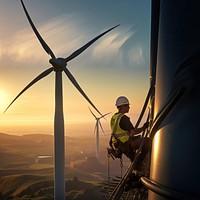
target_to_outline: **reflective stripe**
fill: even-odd
[[[125,132],[123,133],[115,134],[117,138],[118,137],[125,136],[129,136],[129,132]]]

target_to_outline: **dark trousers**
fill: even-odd
[[[136,163],[136,167],[134,168],[139,168],[139,167],[144,160],[148,152],[150,151],[151,145],[150,139],[146,137],[147,138],[143,138],[140,136],[133,136],[135,137],[130,137],[130,138],[127,142],[123,143],[120,143],[119,147],[124,154],[132,161],[134,160],[136,153],[142,142],[144,142],[138,159]]]

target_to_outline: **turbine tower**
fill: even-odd
[[[67,68],[67,63],[76,57],[89,47],[92,44],[101,37],[119,25],[113,27],[99,35],[80,48],[73,52],[72,54],[65,58],[56,58],[53,52],[47,44],[43,39],[33,23],[23,2],[23,0],[21,0],[21,3],[26,16],[36,36],[46,53],[50,55],[51,59],[50,58],[49,62],[52,66],[43,72],[30,82],[15,98],[6,109],[4,112],[13,104],[15,100],[34,84],[54,71],[55,73],[55,105],[54,128],[54,170],[55,174],[54,181],[54,192],[55,200],[65,200],[65,153],[64,130],[64,124],[63,105],[62,72],[64,71],[65,74],[76,88],[95,110],[101,115],[103,115],[100,112],[88,97],[70,72]]]
[[[111,112],[105,114],[100,116],[101,117],[96,117],[95,115],[90,108],[89,109],[91,113],[94,117],[96,121],[95,128],[94,127],[94,132],[96,136],[96,158],[99,159],[99,131],[100,127],[102,131],[105,135],[105,133],[103,129],[102,125],[100,121],[100,119],[111,113]]]

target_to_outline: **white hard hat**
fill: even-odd
[[[129,106],[129,101],[128,100],[125,96],[121,96],[117,98],[115,106],[116,104],[117,107],[123,105],[127,105],[128,104]]]

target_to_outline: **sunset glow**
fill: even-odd
[[[4,107],[5,105],[6,107],[7,100],[6,96],[6,92],[2,90],[0,90],[0,105],[1,111]]]
[[[131,107],[129,115],[134,123],[137,120],[149,87],[149,31],[150,7],[149,3],[141,4],[138,11],[135,6],[130,7],[128,3],[117,2],[115,6],[112,5],[112,14],[109,8],[99,13],[100,7],[105,4],[100,2],[93,8],[99,15],[95,16],[95,12],[91,13],[85,12],[84,8],[92,6],[86,2],[74,10],[72,2],[62,1],[62,6],[51,0],[46,6],[46,1],[27,1],[25,3],[35,25],[46,42],[54,52],[57,57],[66,57],[96,36],[114,25],[120,24],[120,26],[103,37],[88,48],[85,52],[68,63],[67,67],[85,92],[99,110],[103,113],[112,112],[116,112],[115,103],[116,98],[121,95],[127,96],[131,103]],[[18,1],[10,2],[6,1],[1,3],[0,10],[0,23],[6,25],[0,34],[0,67],[1,71],[0,76],[0,113],[0,131],[7,131],[10,126],[17,135],[24,126],[24,132],[31,132],[43,130],[52,131],[54,115],[55,78],[53,73],[38,82],[17,99],[11,107],[3,115],[3,112],[24,87],[32,81],[37,76],[51,66],[49,62],[50,57],[46,53],[34,34],[24,14]],[[93,119],[90,114],[87,101],[81,96],[63,73],[63,86],[64,108],[65,123],[66,129],[71,129],[70,133],[78,129],[86,127],[85,132],[93,133]],[[109,120],[111,116],[108,116],[104,124],[109,133]],[[119,6],[124,15],[119,15],[118,10]],[[18,21],[9,20],[11,16]],[[148,16],[143,20],[144,13]],[[40,6],[46,9],[41,11]],[[100,21],[105,17],[107,20]],[[134,12],[137,17],[132,16]],[[129,4],[134,4],[131,0]],[[139,24],[137,19],[141,19]],[[141,26],[141,22],[146,24]]]

